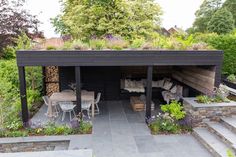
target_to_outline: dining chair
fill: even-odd
[[[92,105],[92,101],[84,100],[83,100],[81,104],[83,105],[81,105],[82,109],[82,112],[85,110],[87,113],[89,119],[90,117],[89,113],[90,115],[90,109]]]
[[[46,116],[51,117],[57,117],[59,113],[59,111],[57,107],[57,103],[52,103],[52,102],[48,96],[44,96],[41,98],[43,98],[45,105],[49,106],[48,107],[47,111]],[[51,112],[50,109],[50,105],[51,107]]]
[[[97,95],[97,96],[94,103],[96,108],[95,107],[95,112],[98,114],[100,114],[100,110],[98,104],[100,101],[101,97],[101,93],[99,92]]]
[[[76,105],[73,104],[73,102],[66,101],[68,102],[59,102],[59,105],[63,113],[62,114],[62,121],[64,121],[66,114],[67,113],[69,113],[70,122],[72,119],[71,113],[73,113],[74,117],[76,117],[76,115],[74,109]]]

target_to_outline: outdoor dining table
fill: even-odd
[[[74,102],[78,99],[76,99],[76,94],[73,92],[57,92],[53,93],[50,97],[50,100],[53,102],[57,103],[60,102],[64,102],[69,101]],[[91,104],[92,110],[92,117],[94,117],[95,110],[94,105],[95,105],[94,103],[95,95],[94,91],[86,91],[82,90],[81,93],[81,99],[82,103],[84,101],[91,101],[92,105]]]

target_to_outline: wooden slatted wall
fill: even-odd
[[[205,68],[197,67],[191,66],[193,67],[179,67],[174,70],[173,69],[172,77],[181,82],[201,92],[205,94],[210,94],[212,93],[214,89],[215,79],[215,73],[214,68]]]

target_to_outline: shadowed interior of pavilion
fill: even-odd
[[[144,108],[138,111],[142,112],[137,112],[132,106],[131,98],[135,98],[140,99],[147,96],[148,73],[148,69],[144,66],[135,67],[131,66],[127,67],[123,66],[123,67],[114,66],[112,67],[81,67],[81,92],[85,91],[91,91],[95,93],[94,98],[95,99],[97,94],[101,92],[101,100],[98,104],[101,113],[95,115],[94,119],[109,116],[111,116],[108,108],[116,104],[122,104],[117,106],[117,113],[111,112],[119,118],[118,114],[126,113],[126,112],[142,116],[143,122],[145,118],[146,102],[147,101],[143,100]],[[210,73],[214,67],[208,66],[199,67],[193,66],[184,67],[182,66],[154,66],[152,71],[151,111],[151,115],[156,115],[160,110],[160,105],[168,103],[172,100],[181,101],[181,97],[192,97],[198,95],[201,91],[204,92],[204,89],[200,87],[196,87],[199,91],[188,85],[180,79],[182,72],[187,73],[192,70],[203,70]],[[75,84],[76,80],[75,75],[75,67],[68,66],[70,67],[59,67],[59,83],[60,91],[72,90],[75,98],[76,96]],[[31,119],[31,123],[40,125],[41,124],[46,124],[49,122],[54,122],[57,124],[70,124],[69,113],[63,118],[63,113],[59,105],[59,113],[57,117],[50,118],[45,115],[48,109],[48,106],[44,104],[36,115]],[[169,93],[177,93],[178,98],[172,96],[168,101],[165,95]],[[83,111],[86,120],[88,119],[87,112]],[[60,104],[60,97],[54,101]],[[181,87],[181,90],[178,94],[177,87]],[[73,103],[76,104],[76,97]],[[89,114],[91,117],[91,107]],[[72,113],[72,119],[74,116]],[[82,105],[83,107],[83,100]]]

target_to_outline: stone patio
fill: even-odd
[[[153,157],[189,157],[191,154],[191,157],[209,157],[211,156],[204,147],[199,144],[191,134],[183,135],[151,135],[149,130],[145,122],[144,116],[145,112],[133,112],[130,105],[129,106],[129,101],[108,101],[103,104],[102,114],[94,118],[93,123],[94,127],[92,137],[92,148],[94,153],[96,157]]]
[[[133,112],[130,105],[129,106],[129,101],[108,101],[100,103],[101,109],[101,114],[96,116],[93,120],[93,133],[90,135],[81,135],[63,136],[53,137],[58,140],[62,138],[71,140],[68,148],[69,150],[84,149],[92,149],[94,156],[99,157],[167,157],[211,157],[211,154],[201,145],[198,142],[191,134],[179,135],[151,135],[149,130],[147,126],[144,121],[144,112]],[[35,138],[33,137],[27,137],[30,138]],[[39,139],[41,138],[35,137]]]

